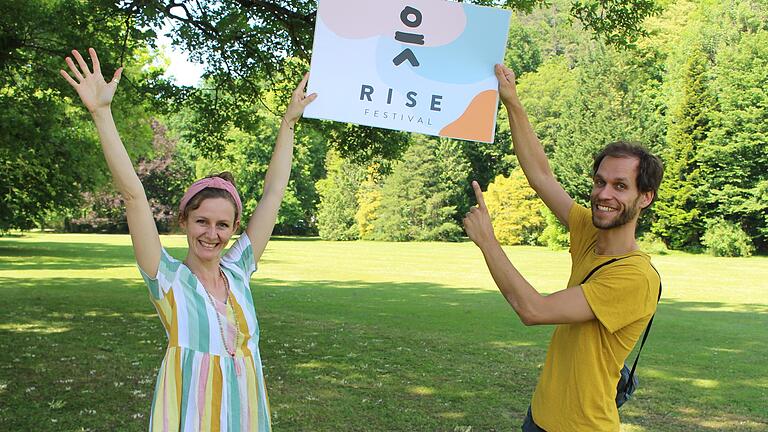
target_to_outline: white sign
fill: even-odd
[[[318,92],[318,98],[306,108],[303,116],[475,141],[493,142],[498,101],[498,84],[494,74],[494,65],[503,61],[511,12],[505,10],[439,0],[319,0],[308,92]]]

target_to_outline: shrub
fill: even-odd
[[[97,193],[83,192],[82,195],[85,205],[79,218],[73,218],[65,223],[65,227],[68,232],[79,233],[128,233],[128,229],[124,203],[119,194],[112,190],[106,190]]]
[[[566,228],[548,208],[542,206],[541,211],[544,220],[545,226],[538,239],[539,243],[544,245],[553,250],[561,250],[569,247],[570,236]]]
[[[638,245],[642,251],[648,254],[665,255],[669,253],[669,250],[663,240],[659,237],[651,233],[646,233],[637,241]]]
[[[716,256],[739,257],[739,256],[746,257],[751,256],[754,248],[751,240],[744,230],[735,223],[721,219],[713,219],[708,221],[706,230],[701,239],[702,243],[710,254]]]
[[[543,204],[534,191],[529,185],[525,176],[520,168],[515,168],[507,178],[501,175],[496,177],[493,183],[489,184],[485,197],[486,204],[492,220],[496,236],[500,243],[506,245],[512,245],[525,244],[532,245],[536,244],[545,222],[541,212]]]
[[[445,222],[440,225],[426,232],[422,232],[420,236],[416,240],[423,241],[459,241],[463,235],[463,229],[461,228],[453,222]]]

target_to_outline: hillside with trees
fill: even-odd
[[[127,67],[113,108],[123,139],[147,188],[160,229],[174,230],[173,210],[186,182],[214,171],[232,170],[244,197],[245,217],[256,207],[284,101],[310,60],[316,3],[307,0],[175,3],[163,1],[39,0],[24,2],[0,0],[0,230],[44,228],[85,232],[124,231],[119,199],[108,182],[93,126],[58,73],[69,50],[95,47],[109,76],[120,63]],[[731,255],[768,252],[768,4],[765,0],[600,2],[596,1],[479,0],[474,3],[514,9],[505,62],[517,71],[519,94],[560,182],[578,202],[588,202],[592,154],[606,143],[619,140],[639,141],[664,158],[666,174],[659,198],[643,220],[639,233],[645,241],[668,248]],[[334,240],[372,239],[401,241],[458,240],[462,235],[460,219],[472,203],[471,179],[498,196],[493,216],[509,244],[563,245],[562,229],[554,218],[528,201],[534,199],[522,187],[504,109],[499,111],[495,144],[465,142],[308,119],[299,124],[293,171],[276,230],[276,234],[315,235]],[[163,23],[174,45],[207,66],[202,83],[196,87],[180,87],[162,77],[166,61],[156,47],[156,35]]]

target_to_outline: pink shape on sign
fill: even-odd
[[[320,0],[318,16],[329,29],[342,38],[359,39],[380,36],[393,37],[395,31],[424,34],[424,47],[432,47],[450,44],[462,34],[466,26],[466,17],[462,4],[439,0]],[[422,23],[416,28],[407,27],[400,19],[400,12],[407,6],[418,9],[422,14]]]

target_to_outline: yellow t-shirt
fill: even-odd
[[[613,258],[625,258],[600,268],[582,286],[586,299],[597,319],[582,323],[558,325],[554,331],[541,375],[532,399],[532,412],[535,423],[548,432],[576,432],[619,431],[620,423],[615,400],[616,388],[625,359],[641,336],[656,308],[659,289],[659,277],[651,265],[649,256],[639,251],[634,251],[624,255],[610,256],[596,255],[595,248],[598,229],[592,225],[590,210],[575,203],[570,210],[568,222],[570,228],[572,269],[568,287],[579,285],[593,268]]]

